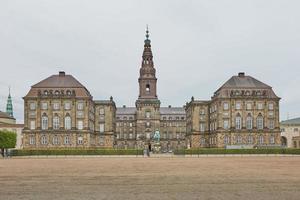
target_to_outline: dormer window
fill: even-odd
[[[146,92],[150,92],[150,85],[148,83],[146,86]]]

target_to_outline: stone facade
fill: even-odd
[[[191,102],[187,104],[188,136],[190,146],[194,148],[201,147],[219,147],[223,148],[229,146],[254,146],[277,146],[281,144],[280,139],[279,116],[279,102],[280,98],[276,96],[271,87],[261,82],[250,76],[240,72],[238,76],[234,76],[230,79],[219,89],[215,92],[211,100],[206,102],[196,101],[192,98]]]
[[[112,98],[107,101],[94,101],[88,90],[71,75],[67,75],[63,72],[60,72],[59,75],[53,75],[33,86],[29,92],[24,98],[24,113],[23,148],[54,148],[77,147],[85,148],[88,147],[112,147],[113,142],[113,138],[115,105]],[[103,110],[103,115],[98,113]],[[100,126],[105,129],[100,131]]]
[[[291,119],[280,122],[281,134],[281,139],[282,145],[287,147],[290,148],[299,148],[300,146],[300,118],[293,118],[295,119]]]
[[[153,138],[154,132],[159,131],[161,148],[163,152],[171,151],[176,149],[214,147],[218,148],[246,146],[252,148],[258,146],[280,146],[279,113],[279,102],[280,98],[276,96],[271,87],[253,78],[242,73],[229,79],[225,84],[216,91],[211,99],[205,101],[192,99],[183,107],[162,107],[157,94],[157,81],[149,35],[147,29],[139,77],[139,93],[134,107],[116,107],[112,98],[108,100],[94,101],[88,90],[73,77],[62,72],[58,75],[54,75],[33,86],[29,92],[24,98],[25,120],[23,143],[23,148],[50,148],[73,147],[103,147],[127,149],[132,148],[150,148],[154,145]]]

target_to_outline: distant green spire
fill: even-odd
[[[13,117],[13,109],[12,100],[10,92],[10,87],[9,89],[9,93],[7,101],[6,109],[6,113],[10,116]]]

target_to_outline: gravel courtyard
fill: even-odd
[[[33,199],[41,200],[46,199],[119,199],[209,199],[273,199],[284,199],[293,200],[300,199],[300,157],[273,157],[269,156],[263,157],[217,157],[183,158],[179,157],[169,158],[128,158],[124,157],[108,158],[97,157],[93,158],[86,157],[72,158],[54,158],[0,159],[0,200]]]

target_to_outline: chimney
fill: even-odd
[[[123,108],[126,108],[126,105],[123,105]]]
[[[60,77],[64,77],[65,76],[65,72],[63,71],[59,71],[59,75]]]
[[[238,77],[245,77],[245,73],[243,72],[239,72],[238,75]]]
[[[168,108],[171,108],[171,105],[169,105]]]

